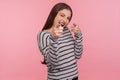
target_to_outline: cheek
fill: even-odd
[[[58,22],[58,18],[57,16],[54,20],[54,24],[56,24]]]
[[[57,16],[56,16],[54,20],[55,23],[62,19],[61,17]]]
[[[67,22],[65,26],[68,26],[69,22]]]
[[[66,24],[68,25],[69,24],[69,20],[67,20]]]

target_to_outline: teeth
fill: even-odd
[[[60,23],[62,27],[63,26],[66,24],[63,22]]]
[[[64,26],[64,24],[61,24],[61,26]]]
[[[63,26],[65,25],[65,22],[61,20],[59,23],[62,27]]]

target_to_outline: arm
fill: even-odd
[[[75,42],[74,45],[75,43],[74,48],[75,52],[75,56],[78,60],[80,58],[83,52],[82,37],[82,33],[78,33],[80,34],[75,34],[74,38],[75,36]]]
[[[37,38],[39,49],[44,57],[46,61],[46,63],[49,63],[51,65],[56,65],[57,63],[57,56],[56,52],[57,48],[57,44],[56,39],[51,36],[50,33],[43,31],[37,35]]]
[[[75,56],[78,60],[80,58],[83,51],[82,40],[82,34],[80,29],[78,25],[74,24],[73,25],[71,28],[71,30],[74,34],[75,39],[74,48]]]

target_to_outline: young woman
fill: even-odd
[[[44,26],[41,32],[39,32],[37,36],[38,44],[39,48],[41,52],[44,57],[44,61],[43,64],[46,64],[48,68],[48,80],[78,80],[78,72],[77,63],[77,59],[79,59],[81,55],[83,50],[82,45],[82,35],[80,29],[78,25],[74,24],[73,25],[70,30],[67,26],[69,23],[72,17],[72,10],[69,5],[68,5],[65,3],[57,3],[52,9]],[[75,33],[74,34],[74,37],[73,37],[71,32]]]

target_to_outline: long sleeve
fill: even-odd
[[[40,32],[37,36],[37,38],[39,49],[44,57],[45,57],[46,62],[50,64],[51,65],[52,63],[52,67],[54,65],[57,65],[57,56],[56,52],[57,48],[57,43],[56,39],[51,36],[49,32],[41,31],[43,32]]]
[[[74,38],[73,37],[68,27],[65,27],[63,31],[62,35],[56,38],[52,36],[49,32],[45,31],[40,32],[37,37],[39,49],[41,52],[41,53],[44,57],[46,61],[46,64],[48,68],[48,80],[65,80],[70,79],[70,80],[75,77],[78,76],[78,68],[76,62],[77,60],[75,59],[80,58],[80,57],[82,53],[82,38],[81,34],[76,34]]]
[[[80,58],[83,52],[82,37],[82,33],[78,33],[80,34],[75,34],[75,41],[74,46],[75,56],[78,60]]]

